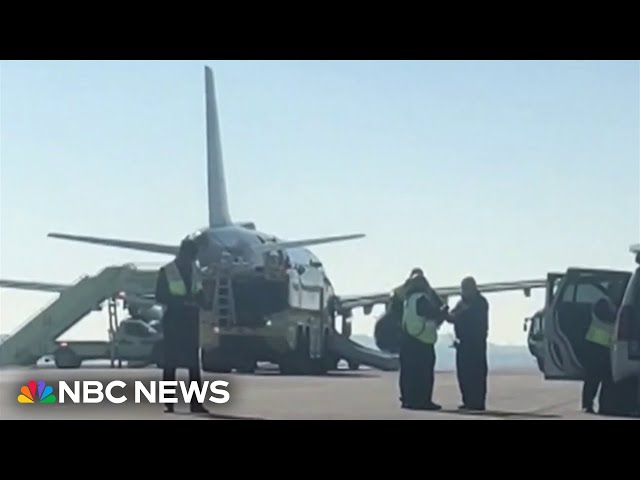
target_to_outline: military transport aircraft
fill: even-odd
[[[196,241],[199,249],[198,260],[201,266],[217,265],[224,261],[247,270],[258,272],[266,271],[270,265],[280,265],[297,276],[296,281],[303,291],[320,291],[319,295],[306,296],[301,292],[298,308],[304,309],[313,304],[313,310],[320,303],[324,309],[333,298],[342,313],[348,315],[353,309],[361,307],[368,313],[375,304],[389,304],[390,292],[361,295],[340,296],[336,295],[320,261],[307,247],[316,245],[363,238],[363,233],[294,240],[284,240],[257,230],[254,222],[234,222],[229,211],[214,85],[213,73],[209,67],[205,67],[206,136],[207,142],[208,198],[208,225],[190,234],[189,237]],[[49,233],[49,237],[66,240],[162,254],[172,257],[178,253],[179,244],[165,244],[149,241],[140,241],[117,238],[105,238],[64,233]],[[482,292],[493,292],[513,290],[523,290],[527,296],[531,288],[544,288],[546,280],[538,279],[482,284],[478,286]],[[162,309],[154,303],[152,297],[143,298],[133,297],[127,299],[132,314],[155,320],[161,316]],[[0,282],[1,287],[60,292],[70,286],[26,281],[7,280]],[[261,302],[268,302],[269,292],[259,292],[263,284],[258,283],[251,289],[245,290],[245,299],[262,298]],[[443,297],[459,294],[459,287],[436,288],[437,293]],[[384,315],[379,321],[387,321],[389,317]]]

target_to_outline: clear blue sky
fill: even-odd
[[[462,276],[472,273],[481,282],[539,277],[569,265],[626,268],[633,266],[627,245],[640,241],[640,75],[638,62],[535,62],[167,61],[2,62],[0,74],[0,277],[66,282],[96,272],[106,265],[134,261],[163,262],[167,257],[48,239],[46,233],[56,231],[172,243],[207,223],[204,118],[204,64],[214,68],[231,213],[235,220],[255,221],[260,228],[288,239],[362,231],[366,239],[314,248],[341,294],[386,290],[400,282],[414,265],[422,266],[434,286],[457,284]],[[542,305],[541,294],[526,300],[521,293],[491,294],[491,340],[498,343],[525,343],[521,319]],[[51,300],[49,295],[1,290],[0,331],[7,332]],[[79,328],[82,337],[104,337],[107,323],[100,317]],[[353,329],[358,333],[372,333],[373,320],[361,320]],[[168,198],[178,195],[184,201],[180,209]]]

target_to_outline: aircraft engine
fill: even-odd
[[[384,314],[377,320],[374,330],[374,338],[377,346],[381,351],[392,354],[398,354],[400,349],[401,329],[401,321],[403,309],[402,299],[394,295]]]
[[[399,354],[400,345],[401,327],[400,316],[391,311],[387,311],[376,321],[374,332],[374,337],[377,348],[384,352],[392,354]]]

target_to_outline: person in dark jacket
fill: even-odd
[[[164,363],[163,368],[163,381],[176,381],[176,368],[188,368],[190,381],[201,382],[199,351],[200,347],[199,330],[199,309],[205,305],[201,279],[195,263],[197,254],[197,245],[192,239],[185,239],[181,244],[178,254],[174,260],[160,269],[157,279],[155,299],[166,308],[162,319],[163,333]],[[198,403],[194,394],[190,409],[191,413],[208,413],[207,409]],[[172,413],[174,409],[174,404],[165,404],[166,413]]]
[[[446,317],[445,311],[442,302],[432,289],[421,271],[414,271],[404,286],[403,292],[404,302],[402,316],[402,329],[400,347],[400,375],[399,382],[402,408],[416,410],[438,410],[442,407],[432,401],[436,359],[435,350],[435,344],[437,340],[437,330]]]
[[[616,313],[615,309],[608,299],[603,298],[594,303],[592,320],[586,335],[586,344],[584,364],[585,375],[582,392],[582,410],[588,413],[594,413],[593,405],[596,395],[598,395],[599,413],[606,414],[611,412],[615,398],[611,372],[610,347]]]
[[[456,340],[456,364],[457,376],[463,404],[458,408],[480,411],[485,410],[488,368],[487,356],[488,318],[489,304],[479,292],[475,280],[471,277],[466,277],[461,284],[461,299],[449,315],[449,319],[454,325]]]

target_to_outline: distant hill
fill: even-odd
[[[514,345],[501,345],[489,344],[488,349],[488,360],[490,368],[508,369],[537,368],[536,362],[526,346]],[[450,370],[455,369],[455,349],[450,348],[452,341],[452,337],[445,335],[440,337],[436,347],[436,354],[437,358],[436,367],[439,370]],[[356,342],[368,348],[377,349],[374,338],[365,335],[352,335],[351,339]]]

